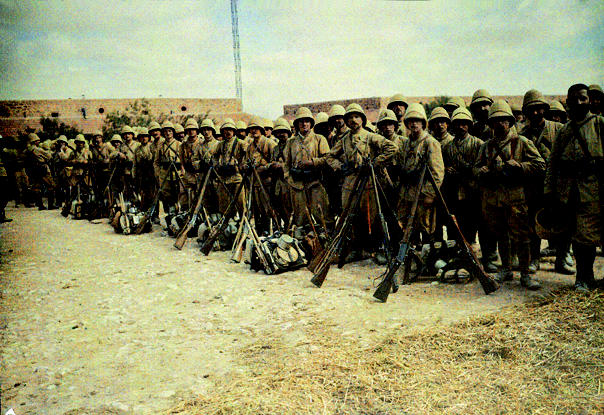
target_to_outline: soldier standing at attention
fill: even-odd
[[[290,193],[290,189],[285,177],[285,151],[288,140],[292,135],[288,120],[279,117],[274,124],[273,135],[278,141],[277,145],[272,149],[270,169],[273,182],[271,194],[272,201],[277,213],[286,225],[288,223],[292,211]]]
[[[377,125],[378,131],[382,136],[395,144],[398,150],[408,138],[400,135],[395,132],[398,128],[398,121],[393,111],[388,109],[383,109],[378,116]],[[398,200],[398,195],[395,191],[399,189],[399,170],[397,164],[397,158],[393,157],[391,161],[391,165],[384,169],[379,176],[380,181],[383,185],[383,189],[388,189],[395,190],[386,192],[390,206],[394,208]]]
[[[407,109],[404,119],[405,125],[410,133],[408,140],[403,142],[397,152],[397,165],[399,169],[399,175],[401,182],[397,215],[401,223],[406,224],[407,219],[410,214],[413,203],[417,196],[420,174],[425,162],[433,175],[437,186],[441,186],[444,176],[444,166],[440,143],[426,131],[427,119],[424,107],[417,103],[411,103]],[[416,233],[413,239],[418,243],[420,236],[423,243],[431,243],[436,227],[436,212],[434,201],[436,193],[427,178],[422,186],[417,208],[415,225]]]
[[[246,139],[247,135],[247,123],[241,120],[236,122],[236,135],[238,139],[243,141]]]
[[[291,203],[294,214],[294,225],[301,226],[308,223],[307,208],[317,222],[321,217],[325,221],[330,222],[326,214],[329,205],[325,189],[321,183],[321,171],[326,162],[325,157],[330,151],[325,137],[314,132],[313,128],[315,121],[309,109],[301,106],[296,112],[294,123],[298,132],[294,137],[287,141],[284,152],[285,162],[285,176],[290,187]]]
[[[174,127],[175,132],[174,136],[176,140],[182,143],[185,139],[185,131],[184,127],[180,124],[175,122]]]
[[[82,186],[81,191],[88,191],[91,187],[92,184],[90,178],[89,166],[92,159],[92,155],[90,151],[86,146],[86,141],[83,134],[78,134],[74,141],[76,146],[75,150],[71,153],[69,160],[69,164],[73,166],[71,178],[71,184],[73,188],[78,185]]]
[[[155,196],[156,188],[156,183],[153,165],[154,156],[149,134],[147,128],[143,127],[139,130],[138,139],[140,144],[135,151],[135,157],[133,175],[137,191],[141,197],[141,209],[146,211],[150,208]]]
[[[513,279],[510,257],[510,240],[515,246],[518,256],[521,275],[520,281],[522,286],[532,290],[540,289],[540,284],[532,280],[529,274],[530,253],[529,224],[528,212],[524,184],[543,172],[545,163],[533,143],[525,137],[519,136],[513,127],[515,119],[508,104],[500,99],[490,107],[488,121],[495,137],[481,145],[478,161],[474,170],[478,178],[482,196],[482,212],[489,229],[496,235],[499,245],[502,267],[496,278],[499,282]]]
[[[193,118],[189,118],[185,124],[186,139],[180,143],[179,155],[183,168],[184,173],[182,177],[182,181],[185,186],[180,189],[179,202],[182,210],[185,211],[189,209],[191,205],[196,203],[195,196],[199,178],[198,177],[199,165],[197,169],[194,164],[195,154],[200,143],[198,136],[198,124]]]
[[[408,136],[408,132],[405,127],[403,120],[404,116],[409,104],[402,94],[394,94],[389,100],[386,108],[392,110],[395,114],[397,118],[398,122],[398,127],[396,133],[401,136]]]
[[[353,196],[354,184],[367,159],[372,160],[376,168],[386,167],[391,161],[395,154],[397,149],[394,143],[380,135],[371,133],[364,128],[367,122],[366,114],[358,103],[351,103],[346,109],[345,120],[350,130],[337,142],[326,157],[326,161],[333,170],[340,170],[344,178],[342,189],[342,206],[346,206],[348,199]],[[380,228],[374,191],[372,183],[370,179],[364,188],[360,205],[353,226],[352,233],[351,250],[346,262],[354,261],[370,255],[377,248],[381,246],[382,233],[375,230]],[[376,257],[376,261],[383,262],[384,258],[380,255]]]
[[[333,218],[341,213],[341,188],[343,179],[339,171],[333,171],[329,168],[324,170],[324,184],[328,197],[330,212],[325,214]],[[329,147],[332,148],[349,130],[344,120],[345,110],[341,105],[335,104],[330,109],[328,115],[328,121],[331,132],[327,139]]]
[[[549,110],[546,115],[546,119],[564,124],[567,122],[567,115],[566,110],[562,104],[559,101],[555,100],[549,104]]]
[[[590,103],[590,110],[592,114],[597,115],[603,115],[602,108],[604,104],[604,93],[600,85],[593,84],[589,86],[588,92]]]
[[[474,92],[470,105],[470,109],[473,115],[474,120],[474,124],[470,132],[471,135],[480,139],[485,142],[489,140],[492,136],[492,131],[488,125],[488,116],[490,107],[493,103],[493,99],[488,91],[484,89],[479,89]],[[516,123],[516,119],[514,119],[514,123]]]
[[[218,198],[218,209],[220,213],[224,215],[230,202],[231,194],[234,196],[237,188],[242,181],[242,176],[239,170],[239,166],[242,166],[245,155],[245,151],[242,143],[235,135],[237,131],[236,126],[232,119],[226,118],[220,128],[221,138],[211,154],[213,166],[215,167],[217,173],[222,179],[226,186],[226,190],[218,180],[213,183],[216,190]],[[242,214],[245,200],[245,191],[241,191],[237,201],[237,208]]]
[[[28,136],[28,143],[26,153],[29,167],[28,172],[28,176],[31,181],[32,191],[36,205],[39,210],[47,210],[43,203],[43,190],[54,191],[55,184],[50,171],[49,163],[52,156],[51,152],[44,149],[40,146],[40,140],[36,133],[30,133]]]
[[[447,113],[449,117],[451,117],[453,112],[457,109],[460,108],[465,108],[466,104],[462,97],[452,97],[447,100],[447,101],[443,106],[443,108]]]
[[[163,189],[160,189],[160,200],[164,207],[164,211],[169,214],[177,214],[177,204],[180,186],[179,179],[181,171],[181,164],[179,156],[180,143],[174,137],[175,130],[173,124],[169,121],[165,121],[162,125],[162,134],[164,139],[159,146],[155,155],[154,162],[154,170],[159,183],[163,183]]]
[[[431,135],[440,143],[441,147],[447,143],[453,140],[453,136],[448,131],[451,121],[450,117],[447,111],[442,107],[437,107],[432,110],[428,123],[428,129]]]
[[[561,218],[568,218],[568,232],[572,237],[572,242],[576,263],[576,275],[575,290],[586,291],[598,286],[593,270],[597,246],[602,244],[602,219],[603,159],[604,153],[603,145],[604,117],[595,115],[590,112],[590,100],[587,86],[583,84],[576,84],[569,87],[567,99],[570,121],[562,127],[555,138],[546,173],[544,191],[545,206],[556,227],[564,228]]]

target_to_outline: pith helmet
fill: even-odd
[[[239,120],[241,121],[237,121],[236,125],[236,129],[239,130],[247,130],[247,123],[245,121]]]
[[[148,129],[149,133],[150,133],[155,130],[161,130],[161,127],[158,122],[154,121],[152,121],[149,125]]]
[[[334,104],[330,109],[328,115],[329,119],[330,119],[337,116],[342,116],[342,118],[345,114],[345,110],[344,107],[338,104]]]
[[[513,103],[509,105],[512,111],[512,113],[518,113],[522,112],[522,108],[519,104]]]
[[[549,104],[544,98],[542,93],[534,89],[531,89],[524,94],[523,103],[522,108],[524,112],[528,107],[533,106],[541,106],[547,109],[549,108]]]
[[[28,143],[33,143],[37,141],[39,142],[40,140],[39,136],[35,133],[31,133],[29,134],[28,135]]]
[[[69,139],[68,142],[69,147],[74,148],[75,146],[75,140],[73,139]]]
[[[92,133],[93,137],[100,136],[101,136],[102,138],[103,134],[101,130],[96,130]]]
[[[299,107],[296,111],[294,119],[294,124],[298,121],[302,119],[309,119],[311,122],[311,129],[315,124],[315,120],[312,115],[311,111],[306,107]]]
[[[120,134],[124,134],[129,133],[135,134],[134,133],[133,129],[129,126],[128,125],[124,125],[121,130]]]
[[[265,129],[270,128],[270,129],[274,129],[274,125],[272,121],[273,120],[268,119],[264,119],[263,122],[263,126]]]
[[[388,109],[383,109],[378,116],[377,125],[379,127],[381,123],[390,122],[394,124],[398,124],[398,120],[396,116],[392,110]]]
[[[404,108],[408,108],[409,104],[406,99],[402,94],[399,93],[394,95],[389,99],[387,106],[388,109],[392,109],[392,106],[396,104],[403,104]]]
[[[139,130],[138,137],[143,136],[148,136],[149,134],[149,132],[147,128],[145,127],[139,127]]]
[[[374,124],[372,122],[368,121],[364,126],[365,129],[373,133],[377,132],[376,131],[376,128]]]
[[[226,129],[230,129],[237,130],[237,128],[235,122],[230,118],[226,118],[223,122],[221,126],[220,125],[220,130]]]
[[[432,110],[430,117],[428,121],[431,122],[437,119],[444,119],[448,121],[450,124],[451,120],[447,111],[442,107],[437,107]],[[466,107],[461,107],[464,108]]]
[[[216,128],[212,119],[207,118],[203,120],[200,126],[200,130],[206,128],[208,128],[212,130],[215,136],[217,133],[217,132]]]
[[[561,112],[566,113],[566,111],[564,107],[559,101],[555,100],[550,103],[550,109],[549,107],[550,112]]]
[[[77,134],[74,140],[74,142],[81,142],[86,143],[86,142],[85,138],[83,134]]]
[[[184,129],[182,125],[178,123],[177,122],[174,126],[175,133],[183,133],[184,131]]]
[[[481,103],[483,102],[487,102],[491,104],[493,103],[493,100],[489,92],[485,89],[478,89],[473,94],[470,106],[472,106],[475,104]]]
[[[161,126],[162,129],[168,129],[168,128],[173,130],[174,132],[175,130],[175,128],[173,124],[169,121],[165,121]]]
[[[287,131],[291,136],[292,132],[289,123],[286,119],[282,118],[278,118],[275,122],[273,132],[283,131]]]
[[[39,145],[46,150],[50,150],[51,149],[52,141],[48,139],[46,140]]]
[[[496,100],[489,109],[488,118],[489,121],[495,118],[505,118],[509,119],[513,126],[516,120],[509,105],[506,101],[502,100]]]
[[[411,103],[408,107],[403,118],[405,125],[409,119],[419,119],[423,121],[425,127],[427,123],[427,118],[426,114],[425,109],[420,103]]]
[[[196,120],[192,118],[188,118],[186,122],[184,128],[186,130],[193,129],[197,129],[198,131],[199,127],[198,124]]]
[[[68,143],[67,139],[65,135],[61,135],[57,138],[57,142],[59,142],[60,141],[65,143],[66,144]]]
[[[329,118],[328,114],[324,112],[319,112],[316,116],[316,125],[327,123]]]
[[[473,118],[470,111],[466,108],[459,108],[454,111],[452,115],[451,122],[460,121],[465,120],[463,121],[468,121],[471,125],[473,122]]]
[[[367,123],[367,118],[361,106],[357,103],[352,103],[347,106],[345,114],[345,118],[346,118],[352,114],[358,114],[362,117],[363,121],[363,128]]]
[[[446,111],[447,109],[451,111],[451,112],[458,108],[462,107],[466,107],[465,101],[460,97],[451,97],[443,106],[443,107]]]
[[[260,117],[253,117],[247,127],[246,131],[249,132],[250,129],[253,128],[253,127],[258,128],[264,133],[263,121],[262,121]]]
[[[589,85],[588,93],[592,94],[593,93],[599,93],[600,95],[604,94],[604,92],[601,87],[600,85],[596,84],[591,84],[593,85]]]
[[[114,134],[111,139],[110,142],[118,142],[123,143],[123,141],[120,135],[118,134]]]

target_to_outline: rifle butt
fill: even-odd
[[[485,293],[485,295],[489,295],[490,293],[494,292],[499,289],[499,285],[496,281],[485,274],[479,273],[478,275],[478,279]]]
[[[387,300],[391,290],[392,284],[392,278],[387,278],[386,276],[378,286],[376,290],[373,295],[373,297],[380,301],[380,302],[385,303]]]
[[[323,250],[315,255],[309,263],[308,262],[307,269],[310,271],[314,273],[314,272],[321,262],[322,259],[325,253],[325,251]]]
[[[312,283],[319,288],[321,287],[325,280],[330,267],[328,263],[319,271],[314,273],[312,280],[311,278],[311,283]]]
[[[188,232],[190,231],[190,227],[188,226],[184,228],[183,229],[178,236],[174,244],[173,245],[176,249],[181,250],[183,250],[182,249],[186,243],[188,236]]]

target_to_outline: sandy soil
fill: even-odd
[[[136,236],[116,235],[105,221],[95,224],[85,221],[66,220],[55,211],[24,209],[7,209],[13,223],[0,225],[1,257],[0,273],[1,381],[2,414],[11,406],[17,414],[143,414],[156,413],[196,394],[211,391],[215,381],[226,375],[244,370],[237,362],[238,353],[267,333],[276,333],[293,347],[310,347],[306,334],[315,324],[327,324],[341,333],[343,341],[371,345],[388,332],[463,320],[473,315],[490,313],[564,285],[571,285],[575,278],[553,274],[551,264],[543,264],[537,277],[545,286],[539,293],[529,293],[520,287],[517,279],[486,297],[477,282],[465,285],[433,284],[425,282],[405,286],[385,304],[376,303],[372,298],[373,280],[383,269],[368,262],[348,265],[339,270],[334,266],[321,290],[312,286],[308,270],[272,276],[252,272],[246,265],[229,262],[227,253],[213,253],[204,258],[191,238],[183,251],[173,249],[173,239],[161,236],[159,227],[151,234]]]

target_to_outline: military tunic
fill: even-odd
[[[194,159],[194,155],[200,145],[200,139],[196,137],[193,141],[188,138],[180,144],[179,155],[183,168],[184,173],[182,177],[182,184],[185,186],[181,186],[179,197],[179,202],[182,210],[188,210],[191,204],[196,204],[196,191],[198,183],[199,170],[199,166],[195,167]]]
[[[268,193],[271,186],[272,179],[269,173],[268,167],[271,157],[271,153],[276,144],[271,139],[261,136],[257,140],[253,139],[248,144],[246,150],[246,163],[254,165],[262,182],[265,191]],[[252,193],[252,209],[255,219],[256,229],[260,233],[269,229],[269,225],[270,215],[265,203],[270,203],[270,201],[263,202],[264,198],[259,184],[254,178],[254,189],[249,189]]]
[[[221,178],[224,183],[224,186],[219,179],[215,181],[214,185],[218,198],[218,211],[222,214],[224,214],[230,202],[231,194],[234,194],[238,185],[243,179],[239,169],[242,165],[245,157],[245,151],[241,140],[236,137],[232,137],[229,141],[219,141],[211,154],[212,159],[212,163],[215,168],[216,172]],[[243,208],[245,201],[245,191],[242,190],[237,201],[237,206],[240,212],[243,212]]]
[[[284,151],[285,166],[284,171],[284,177],[288,184],[290,189],[291,204],[294,216],[294,222],[298,227],[309,223],[306,207],[317,221],[323,220],[329,223],[329,204],[326,191],[320,181],[322,168],[326,163],[325,157],[330,151],[329,146],[325,137],[311,131],[305,136],[298,134],[287,141]],[[312,162],[312,167],[303,167],[299,165],[303,162]]]
[[[154,160],[153,145],[149,141],[148,143],[139,145],[135,150],[135,154],[133,175],[135,184],[137,191],[141,197],[141,208],[146,211],[150,208],[157,191],[157,182],[155,176],[153,164]]]
[[[287,224],[292,213],[292,208],[290,190],[289,185],[285,177],[285,150],[287,145],[287,141],[279,141],[273,149],[271,153],[271,162],[270,169],[273,182],[270,196],[273,202],[273,206],[280,217]]]
[[[89,149],[84,147],[80,150],[76,148],[75,150],[71,152],[68,162],[72,165],[71,181],[71,185],[75,186],[79,184],[88,187],[92,184],[90,179],[89,168],[89,164],[92,159],[92,155]]]
[[[176,213],[176,205],[178,198],[180,187],[180,176],[182,173],[182,168],[179,154],[181,143],[172,137],[170,141],[164,140],[158,147],[154,159],[154,170],[160,186],[160,199],[164,206],[164,210],[172,213]]]

